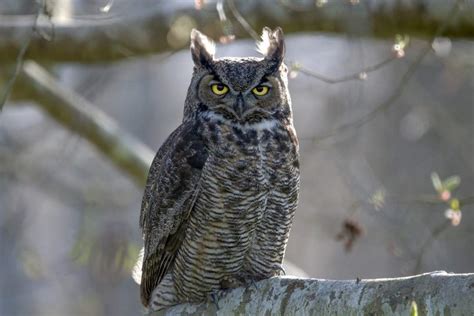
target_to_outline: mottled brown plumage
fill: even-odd
[[[293,216],[297,205],[299,182],[298,141],[292,122],[291,103],[287,85],[287,67],[283,64],[284,44],[281,29],[273,31],[265,27],[259,48],[264,58],[215,58],[211,41],[194,29],[191,35],[191,50],[195,66],[192,80],[185,103],[183,122],[168,138],[159,150],[150,169],[142,204],[140,219],[145,245],[138,271],[141,276],[141,298],[143,304],[153,310],[188,301],[203,301],[216,290],[244,285],[248,282],[279,275]]]

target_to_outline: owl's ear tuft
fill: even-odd
[[[191,45],[190,45],[192,56],[194,62],[197,67],[206,67],[213,61],[215,52],[215,45],[213,41],[203,34],[196,29],[192,29],[191,34]]]
[[[282,29],[278,26],[273,32],[269,27],[264,27],[262,31],[261,41],[257,43],[257,50],[264,56],[265,60],[269,61],[272,67],[280,68],[279,67],[283,61],[285,53],[285,46],[283,33]]]

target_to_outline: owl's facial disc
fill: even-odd
[[[219,77],[209,74],[203,77],[199,85],[198,91],[201,102],[206,105],[209,110],[218,114],[224,118],[233,122],[243,124],[255,123],[272,116],[273,112],[268,106],[268,104],[274,104],[280,88],[274,86],[271,80],[266,78],[259,82],[257,81],[248,85],[235,87],[227,79],[224,83]]]

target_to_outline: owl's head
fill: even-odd
[[[191,51],[194,64],[194,71],[185,106],[184,119],[191,118],[200,112],[205,111],[217,114],[230,121],[242,124],[248,124],[272,118],[291,118],[290,98],[287,86],[287,68],[283,63],[285,48],[282,29],[278,28],[273,31],[265,26],[262,33],[262,40],[256,44],[263,57],[215,58],[215,45],[210,39],[195,29],[191,33]]]

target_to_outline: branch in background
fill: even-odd
[[[221,315],[394,315],[410,315],[411,304],[415,302],[421,315],[449,314],[454,315],[470,315],[474,309],[474,274],[454,274],[438,271],[409,277],[386,279],[360,280],[338,280],[283,278],[274,278],[261,281],[247,288],[238,288],[229,292],[218,300],[217,305],[211,302],[199,304],[182,304],[164,311],[151,313],[150,315],[212,315],[217,313]]]
[[[402,77],[397,87],[388,99],[375,107],[374,109],[364,116],[354,121],[343,124],[318,136],[312,138],[312,142],[318,142],[337,135],[349,129],[356,129],[364,125],[376,117],[379,113],[387,110],[402,94],[405,88],[421,63],[432,49],[432,44],[435,38],[445,34],[446,31],[449,26],[456,18],[462,6],[463,0],[457,0],[452,6],[448,14],[448,18],[441,24],[439,26],[429,41],[412,63]]]
[[[421,271],[423,260],[425,254],[427,249],[431,246],[433,242],[447,230],[452,226],[450,222],[446,221],[437,227],[431,232],[431,236],[425,241],[417,252],[418,252],[414,269],[414,273],[420,273]]]
[[[186,46],[191,27],[197,27],[215,39],[224,36],[216,10],[195,10],[192,1],[188,5],[169,5],[161,4],[151,8],[144,9],[137,6],[136,12],[130,12],[125,16],[111,16],[105,15],[98,19],[77,18],[66,22],[53,20],[55,27],[54,40],[46,44],[38,38],[32,38],[25,58],[53,62],[100,62],[117,60],[133,56],[157,53]],[[256,30],[260,30],[263,26],[281,26],[286,33],[318,31],[325,32],[350,33],[352,29],[349,21],[359,18],[354,12],[362,12],[365,18],[360,21],[368,25],[368,33],[362,35],[389,38],[393,38],[395,34],[406,34],[427,37],[440,27],[450,17],[446,6],[448,2],[434,1],[427,4],[425,0],[407,1],[371,1],[353,5],[349,5],[347,0],[335,0],[316,8],[314,0],[303,4],[309,10],[292,10],[274,1],[235,1],[235,7]],[[32,18],[27,16],[0,16],[0,63],[14,62],[19,51],[29,36],[32,25]],[[462,12],[445,27],[444,35],[451,37],[474,37],[474,7],[468,2],[463,7]],[[167,36],[171,32],[180,32],[184,41],[173,42],[173,36]],[[184,16],[193,23],[178,24],[173,22]],[[245,33],[238,35],[249,36]]]
[[[4,86],[4,88],[0,96],[0,112],[8,99],[10,95],[16,80],[21,71],[26,53],[34,35],[37,33],[37,26],[38,20],[44,9],[44,4],[39,6],[38,12],[33,18],[32,26],[28,36],[24,42],[21,46],[17,56],[16,55],[14,70],[13,68],[13,73],[7,81]]]
[[[255,41],[259,42],[261,39],[260,35],[253,29],[247,21],[242,15],[237,8],[235,4],[234,0],[227,0],[227,3],[234,17],[239,23],[250,37],[252,37]]]
[[[25,42],[21,48],[17,56],[16,61],[14,68],[13,73],[10,78],[5,84],[0,97],[0,111],[2,110],[4,105],[8,99],[10,95],[16,80],[21,71],[23,64],[25,55],[32,38],[34,31],[33,30],[31,35]]]
[[[222,30],[222,31],[224,35],[220,37],[219,41],[222,43],[227,43],[233,41],[235,38],[235,34],[234,34],[232,22],[228,19],[224,9],[224,0],[218,0],[216,4],[216,10],[221,24]]]
[[[290,62],[290,75],[292,71],[299,72],[305,75],[312,77],[329,84],[334,84],[341,83],[354,80],[365,80],[368,74],[372,72],[376,71],[380,69],[393,61],[398,59],[397,55],[393,55],[378,63],[365,68],[355,73],[351,74],[345,75],[339,78],[330,78],[315,72],[306,68],[300,64],[296,62]]]
[[[356,73],[344,76],[340,78],[334,79],[324,76],[306,68],[297,62],[289,62],[290,68],[289,77],[295,76],[299,72],[327,83],[332,84],[340,83],[353,80],[365,80],[368,73],[378,70],[393,61],[404,56],[403,48],[395,50],[395,54],[384,60],[374,65],[364,68]],[[238,10],[233,0],[226,0],[232,13],[243,29],[256,41],[260,41],[260,37],[257,33],[245,19]],[[291,6],[293,5],[285,1],[280,1],[281,4],[285,6]],[[398,54],[403,51],[403,55]],[[404,47],[407,44],[403,44]],[[220,18],[221,14],[219,14]]]
[[[140,186],[144,185],[146,178],[154,153],[145,145],[120,128],[111,118],[72,90],[62,85],[42,67],[33,61],[26,61],[23,66],[23,70],[17,82],[17,91],[26,91],[27,97],[33,100],[53,118],[64,126],[85,138],[122,170],[129,174]]]
[[[402,94],[402,93],[424,58],[429,52],[431,48],[431,44],[427,44],[427,45],[417,57],[413,63],[409,67],[409,68],[402,77],[399,84],[396,88],[392,93],[389,98],[382,103],[378,105],[366,115],[358,119],[341,125],[333,129],[312,138],[312,142],[319,142],[326,139],[337,135],[350,129],[355,129],[359,128],[369,122],[373,119],[380,113],[388,109]]]
[[[460,199],[460,204],[464,206],[465,205],[470,205],[474,204],[474,196],[470,196],[468,197],[467,197]]]
[[[386,110],[400,97],[407,84],[425,57],[431,50],[433,41],[438,37],[444,34],[448,28],[458,16],[462,6],[463,0],[456,0],[448,12],[446,20],[437,27],[431,39],[406,72],[402,77],[398,86],[389,98],[384,102],[380,104],[373,110],[363,117],[354,121],[342,125],[319,136],[311,138],[313,142],[321,141],[336,135],[348,129],[358,128],[364,125],[376,117],[378,113]],[[354,80],[365,80],[369,72],[377,71],[398,58],[402,58],[405,54],[404,49],[407,44],[408,46],[409,37],[405,36],[397,35],[398,39],[396,44],[393,47],[394,55],[378,63],[368,67],[354,74],[350,74],[336,79],[332,79],[314,72],[296,63],[291,63],[290,68],[290,78],[293,73],[300,72],[304,74],[330,84],[334,84]],[[240,24],[251,37],[258,39],[257,33],[243,17],[235,6],[234,0],[228,0],[229,6],[234,16]],[[368,3],[364,1],[365,9],[370,10]],[[286,6],[291,5],[284,1],[280,1],[281,4]],[[301,7],[298,7],[298,12],[302,12]]]

